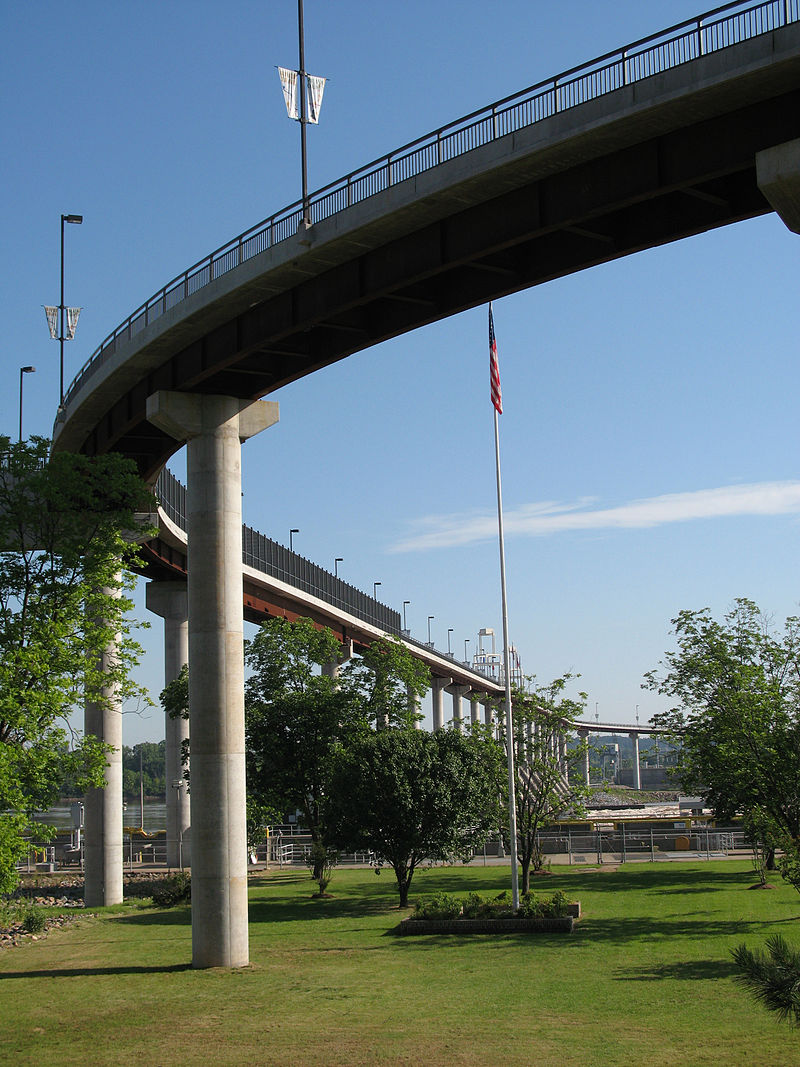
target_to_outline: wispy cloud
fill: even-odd
[[[784,481],[731,486],[658,496],[634,501],[613,507],[601,508],[593,498],[584,498],[572,503],[553,501],[533,503],[505,513],[504,524],[506,536],[548,536],[565,531],[644,528],[689,521],[739,516],[768,516],[800,513],[800,481]],[[426,517],[410,521],[408,533],[390,547],[391,552],[405,552],[467,545],[488,540],[497,536],[497,515],[474,512]]]

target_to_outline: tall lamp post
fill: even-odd
[[[377,587],[383,584],[379,581],[374,581],[373,584],[373,599],[377,599]]]
[[[64,394],[64,357],[65,323],[64,284],[64,231],[65,223],[76,224],[82,224],[84,216],[75,214],[61,214],[61,255],[60,260],[61,264],[60,279],[61,283],[60,290],[60,331],[59,335],[60,349],[60,406],[63,406]]]
[[[33,366],[20,367],[19,396],[19,433],[18,440],[21,444],[22,438],[22,424],[23,402],[23,375],[27,373],[33,373],[37,369]]]
[[[411,604],[411,600],[404,600],[403,603],[403,629],[405,633],[408,633],[408,629],[406,619],[406,607]]]
[[[467,645],[468,645],[470,639],[464,639],[464,662],[467,663],[469,662],[468,659]]]
[[[431,634],[431,629],[430,622],[436,617],[432,616],[427,616],[428,630],[428,646],[432,645]]]
[[[293,535],[300,532],[299,528],[290,529],[290,552],[293,552]]]
[[[341,557],[336,557],[334,562],[335,566],[335,577],[338,578],[338,564],[339,562],[343,562],[343,558]]]
[[[455,628],[448,628],[447,633],[447,652],[449,656],[451,653],[451,641],[450,636],[454,629]]]

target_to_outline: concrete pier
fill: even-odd
[[[100,701],[87,701],[85,705],[85,734],[94,736],[111,747],[107,760],[104,788],[89,789],[84,800],[85,837],[84,844],[85,905],[89,907],[106,906],[121,903],[123,899],[123,829],[122,712],[114,687],[109,687],[103,691]],[[113,662],[115,649],[112,644],[101,654],[99,666],[105,674]],[[114,595],[112,590],[104,590],[109,595]]]
[[[449,678],[433,676],[431,680],[432,722],[433,731],[443,730],[444,726],[443,693],[445,689],[450,682]]]
[[[195,968],[247,966],[249,959],[248,932],[244,727],[241,502],[241,442],[278,421],[278,404],[262,401],[251,403],[230,397],[161,391],[147,398],[147,418],[162,430],[187,443],[187,496],[190,732],[191,740],[192,908],[192,963]]]
[[[166,846],[168,867],[191,866],[190,819],[190,797],[185,783],[176,789],[175,782],[183,782],[182,750],[184,741],[189,738],[189,720],[181,718],[172,718],[165,713]],[[176,679],[189,658],[188,641],[188,594],[186,582],[148,582],[146,589],[146,607],[164,620],[165,686]]]

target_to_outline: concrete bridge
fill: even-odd
[[[188,653],[191,670],[193,893],[193,961],[196,966],[242,965],[248,961],[244,800],[240,442],[278,422],[277,404],[259,399],[294,380],[386,339],[484,302],[624,255],[776,209],[795,231],[800,231],[800,26],[798,0],[781,3],[736,3],[578,67],[453,123],[347,176],[311,197],[311,226],[301,225],[301,205],[292,205],[225,245],[163,287],[104,341],[72,383],[54,428],[54,447],[96,454],[116,449],[134,458],[143,476],[153,481],[172,452],[187,444]],[[93,816],[91,836],[104,865],[87,867],[87,884],[108,904],[121,889],[121,832],[110,770],[105,813]],[[148,549],[154,574],[163,560],[159,544]],[[110,717],[100,735],[115,736]]]

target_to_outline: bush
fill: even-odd
[[[421,900],[416,903],[414,915],[414,919],[450,919],[459,917],[462,909],[461,901],[451,894],[441,892],[429,898]]]
[[[191,901],[191,877],[182,872],[161,881],[153,890],[152,898],[155,905],[161,907],[171,907]]]
[[[22,920],[22,925],[23,929],[26,933],[37,934],[43,932],[46,926],[46,916],[39,910],[34,908],[30,908],[25,911]]]
[[[451,919],[461,917],[471,919],[512,917],[512,906],[511,895],[507,889],[493,897],[485,897],[473,891],[462,901],[450,894],[440,893],[417,902],[413,919]],[[537,898],[535,894],[530,892],[521,896],[518,916],[526,918],[561,917],[568,915],[569,900],[561,890],[555,892],[551,898]]]

